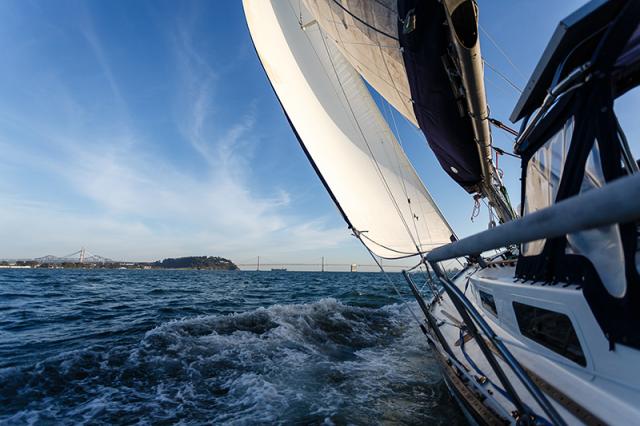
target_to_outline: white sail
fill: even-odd
[[[313,18],[301,2],[294,0],[244,0],[245,13],[253,41],[261,61],[275,91],[310,160],[350,226],[374,254],[386,258],[399,258],[426,252],[450,241],[452,231],[417,175],[377,107],[361,77],[338,49],[313,22]]]
[[[407,74],[398,39],[398,29],[397,0],[351,0],[347,2],[348,8],[333,0],[305,0],[305,5],[326,34],[369,84],[412,123],[418,126],[413,107]]]

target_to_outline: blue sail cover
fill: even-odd
[[[398,0],[399,27],[398,33],[417,122],[443,169],[459,184],[469,192],[475,192],[482,178],[479,154],[474,142],[474,136],[471,122],[465,111],[463,98],[456,99],[455,94],[443,61],[447,56],[448,37],[444,9],[438,0]],[[410,12],[415,16],[415,27],[411,25],[407,17]]]

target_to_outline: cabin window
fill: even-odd
[[[543,209],[551,205],[555,200],[560,182],[574,127],[574,120],[572,116],[568,122],[541,147],[535,153],[527,163],[525,196],[523,210],[524,215]],[[535,256],[542,252],[546,240],[542,239],[523,244],[522,253],[526,256]]]
[[[640,87],[636,87],[616,99],[614,103],[614,110],[620,125],[621,130],[629,136],[628,141],[628,149],[631,155],[630,161],[635,161],[638,166],[640,166],[640,140],[637,136],[640,132],[640,121],[637,116],[637,106],[640,105]],[[638,232],[637,249],[635,259],[636,269],[640,274],[640,232]],[[625,164],[625,169],[633,168]],[[639,224],[639,231],[640,231],[640,222]]]
[[[556,198],[571,140],[575,120],[572,118],[556,133],[532,156],[527,165],[525,202],[523,214],[527,214],[551,206]],[[596,229],[584,231],[568,235],[566,253],[581,255],[589,259],[594,266],[601,280],[611,295],[617,297],[623,297],[626,291],[626,281],[624,263],[624,253],[618,226],[614,224]],[[596,139],[587,159],[583,179],[580,189],[580,193],[604,186],[606,182],[601,161],[599,145]],[[523,256],[540,255],[547,240],[543,239],[523,244]]]
[[[520,331],[522,335],[571,360],[583,366],[586,366],[586,360],[574,328],[568,316],[564,314],[533,306],[517,302],[513,302],[513,306]]]
[[[482,306],[486,309],[493,313],[496,317],[497,315],[497,311],[495,301],[493,295],[490,294],[481,290],[478,290],[478,292]]]
[[[611,295],[619,298],[624,296],[626,291],[626,281],[624,259],[624,253],[619,229],[617,224],[597,228],[567,235],[567,246],[565,250],[567,254],[579,254],[588,258],[596,270],[602,283]],[[604,186],[606,182],[602,168],[598,144],[596,140],[586,162],[584,177],[580,189],[580,193]]]
[[[636,87],[614,100],[614,110],[621,129],[627,136],[628,149],[633,159],[640,164],[640,141],[636,135],[640,134],[640,122],[637,118],[637,109],[640,102],[640,87]]]

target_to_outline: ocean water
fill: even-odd
[[[408,310],[418,308],[408,295],[400,297],[390,290],[382,274],[352,273],[83,270],[0,270],[0,423],[5,424],[437,424],[464,424],[464,419],[449,394],[426,342]],[[405,289],[400,274],[391,274],[393,280]]]

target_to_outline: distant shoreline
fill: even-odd
[[[69,262],[65,261],[59,262],[43,262],[36,260],[22,260],[13,262],[5,261],[0,262],[0,269],[110,269],[153,270],[219,270],[230,271],[239,269],[233,262],[226,258],[210,256],[189,256],[191,257],[169,258],[154,262],[119,262],[115,261],[95,262]]]
[[[7,269],[54,269],[75,270],[73,269],[82,270],[150,270],[157,271],[162,270],[167,271],[186,270],[219,271],[241,271],[241,269],[205,268],[169,268],[157,267],[123,266],[116,267],[114,266],[92,265],[72,266],[63,266],[57,265],[53,266],[43,265],[32,266],[14,265],[0,265],[0,270]]]

